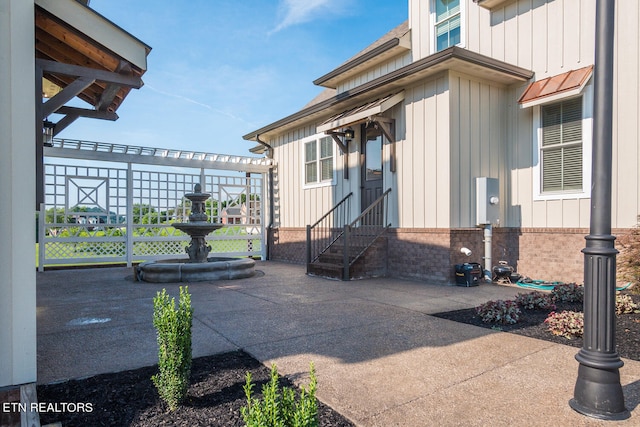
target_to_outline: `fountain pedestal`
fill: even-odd
[[[191,238],[190,244],[184,249],[189,257],[189,261],[177,260],[172,260],[160,262],[153,261],[142,263],[136,268],[136,279],[156,283],[207,281],[212,280],[246,278],[254,275],[255,260],[248,258],[208,258],[211,248],[206,241],[206,236],[215,230],[221,228],[223,224],[209,222],[205,207],[206,202],[211,194],[201,192],[201,185],[196,183],[193,193],[184,194],[191,202],[191,212],[189,216],[189,222],[183,223],[172,223],[173,227],[187,233]]]
[[[205,205],[211,194],[201,192],[201,184],[196,184],[193,193],[184,194],[186,198],[191,201],[191,210],[188,223],[173,223],[172,226],[190,235],[191,239],[189,246],[185,249],[191,263],[203,263],[207,262],[209,252],[211,251],[211,247],[206,243],[206,236],[213,231],[222,227],[222,223],[209,223]]]

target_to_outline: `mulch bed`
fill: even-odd
[[[146,427],[169,426],[244,426],[239,409],[247,403],[243,388],[246,372],[251,372],[256,397],[260,397],[262,385],[270,380],[270,370],[242,351],[227,353],[193,359],[190,389],[186,400],[175,412],[169,412],[159,397],[150,377],[157,372],[157,366],[148,367],[116,373],[99,375],[85,379],[46,385],[39,385],[37,389],[38,401],[48,404],[52,411],[40,413],[41,424],[61,422],[63,426],[133,426]],[[319,425],[329,427],[354,426],[351,422],[319,401]],[[281,386],[295,387],[285,378],[281,378]],[[53,412],[57,409],[63,409],[63,405],[67,406],[65,411]],[[85,411],[79,407],[83,404]],[[91,412],[85,409],[90,406]],[[67,405],[73,403],[75,407]]]
[[[496,330],[513,333],[525,336],[581,348],[583,344],[582,336],[570,339],[552,334],[544,322],[552,310],[522,310],[522,314],[518,324],[506,325],[491,323],[484,323],[476,313],[475,309],[460,310],[435,314],[434,316],[459,322]],[[640,361],[640,313],[630,313],[616,316],[616,339],[617,351],[621,357]],[[583,303],[557,303],[554,312],[560,312],[564,310],[575,311],[583,311]],[[631,295],[634,302],[640,305],[640,295]],[[529,290],[522,290],[523,294],[530,292]]]

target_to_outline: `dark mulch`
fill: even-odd
[[[434,316],[459,322],[496,330],[513,333],[525,336],[581,348],[584,342],[581,337],[570,339],[552,334],[544,322],[552,310],[522,310],[522,314],[518,323],[511,325],[506,325],[490,323],[484,323],[476,314],[475,308],[434,314]],[[621,357],[640,361],[640,313],[630,313],[616,316],[616,339],[617,351]],[[558,303],[554,311],[559,312],[564,310],[577,311],[583,311],[582,303]],[[640,303],[640,295],[630,295],[636,304]],[[524,290],[520,293],[526,294],[530,291]]]
[[[39,385],[37,389],[38,401],[49,405],[50,412],[40,412],[41,425],[61,421],[63,426],[138,426],[142,427],[173,426],[244,426],[239,410],[246,402],[243,388],[246,372],[250,371],[255,384],[254,391],[259,398],[262,387],[270,378],[270,370],[242,351],[227,353],[193,359],[191,384],[186,401],[175,412],[169,412],[160,400],[150,377],[158,371],[156,366],[109,374],[103,374],[85,379],[46,385]],[[353,426],[351,422],[319,401],[319,416],[320,426],[332,427]],[[288,379],[282,377],[281,386],[294,387]],[[91,412],[81,410],[79,404],[91,405]]]

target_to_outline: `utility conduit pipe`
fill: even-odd
[[[483,239],[485,250],[484,261],[485,273],[484,271],[485,280],[490,281],[492,280],[492,224],[485,224],[484,227],[484,241]]]

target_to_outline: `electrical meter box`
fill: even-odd
[[[498,179],[485,177],[476,177],[476,224],[480,225],[493,224],[497,224],[499,221],[500,208],[499,191],[499,183]]]

